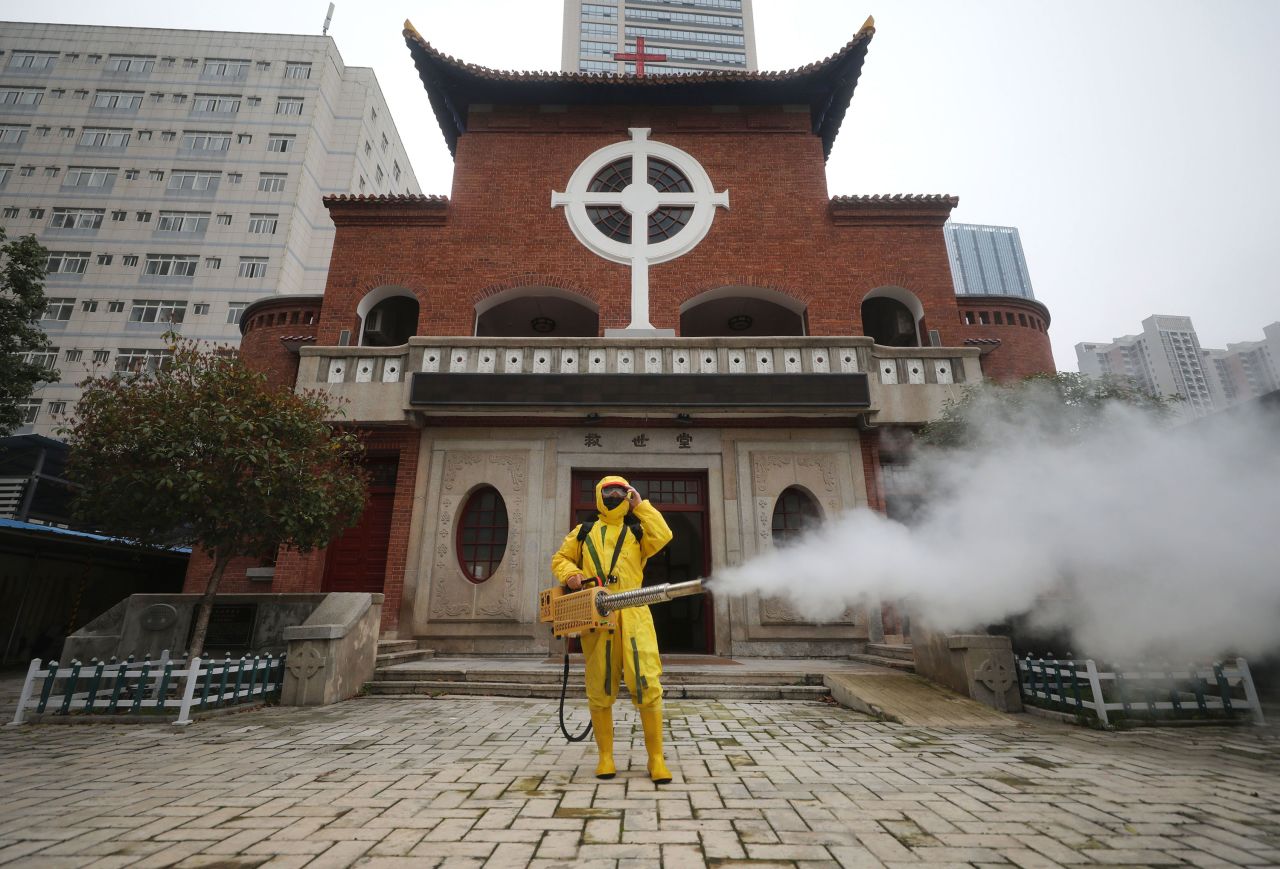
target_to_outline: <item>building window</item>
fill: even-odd
[[[186,301],[156,300],[134,300],[129,317],[129,322],[154,323],[182,323],[185,317]]]
[[[46,269],[46,274],[74,274],[79,275],[85,272],[90,256],[89,252],[54,252],[48,254]]]
[[[252,234],[275,234],[278,223],[278,214],[249,214],[248,232]]]
[[[150,73],[155,66],[155,58],[145,56],[113,55],[108,58],[106,67],[107,71],[131,73]]]
[[[109,169],[82,167],[70,167],[64,181],[64,186],[70,186],[96,188],[108,186],[113,182],[118,170],[113,168]]]
[[[238,172],[227,172],[227,179],[229,184],[240,184],[243,178],[243,174]]]
[[[192,255],[148,254],[145,265],[144,274],[151,276],[167,276],[190,277],[195,275],[198,257]]]
[[[207,303],[195,303],[193,306],[193,315],[207,315],[209,312],[210,305]]]
[[[239,324],[242,315],[248,303],[240,302],[229,303],[227,312],[226,323],[229,325]]]
[[[82,350],[78,349],[68,349],[65,353],[65,360],[68,362],[80,362],[82,359]]]
[[[74,229],[100,229],[106,210],[100,209],[54,208],[50,224],[51,228]]]
[[[47,298],[45,310],[42,316],[42,320],[55,321],[66,321],[70,319],[75,300],[68,297]]]
[[[285,79],[309,79],[311,75],[311,64],[299,62],[286,62],[285,75]]]
[[[237,134],[237,144],[242,145],[247,144],[251,144],[252,140],[252,134],[246,133]]]
[[[385,152],[389,146],[389,142],[388,138],[385,134],[381,134],[381,149]]]
[[[168,350],[146,348],[140,349],[120,348],[117,353],[114,367],[116,371],[138,373],[153,372],[167,365],[172,357],[172,352]]]
[[[221,173],[209,171],[190,171],[176,170],[171,173],[167,187],[171,190],[182,190],[205,191],[215,189]]]
[[[127,169],[124,174],[124,178],[128,181],[137,180],[139,176],[139,170],[135,169]]]
[[[127,220],[127,212],[123,210],[114,210],[112,213],[112,220],[116,222],[121,222]]]
[[[148,211],[138,211],[136,214],[136,218],[138,222],[151,222],[152,213]]]
[[[268,258],[262,257],[241,257],[239,264],[239,277],[254,278],[261,278],[266,276]]]
[[[491,577],[501,564],[506,548],[508,532],[508,518],[504,500],[499,492],[492,486],[485,486],[476,490],[466,502],[458,525],[457,548],[460,565],[465,576],[474,583],[482,583]]]
[[[231,60],[211,59],[205,61],[202,72],[204,76],[224,78],[238,78],[247,74],[249,61],[245,60]]]
[[[372,146],[370,141],[366,140],[364,147],[364,151],[366,156],[370,156],[372,151]]]
[[[111,265],[113,260],[113,255],[109,254],[99,254],[97,258],[97,263],[100,265]],[[96,302],[94,303],[94,310],[96,310]]]
[[[205,264],[207,269],[220,269],[221,263],[221,257],[205,257]]]
[[[267,146],[267,152],[284,153],[292,151],[295,139],[294,135],[276,134],[274,133],[269,135]]]
[[[202,112],[231,114],[239,112],[241,100],[240,95],[225,95],[195,94],[193,105],[193,112]]]
[[[154,170],[149,170],[148,176],[149,180],[160,181],[164,179],[164,171],[162,170],[152,169]]]
[[[264,192],[281,192],[285,189],[285,185],[287,174],[283,173],[261,173],[258,185],[258,190]]]
[[[210,213],[204,212],[161,211],[156,231],[185,233],[204,232],[207,228]]]
[[[25,165],[19,168],[19,173],[20,177],[30,177],[34,175],[35,167],[34,165]]]
[[[136,267],[139,262],[139,257],[136,255],[124,255],[122,258],[122,265],[126,267]],[[110,303],[113,307],[111,308],[112,312],[118,312],[123,310],[123,303],[120,303],[121,307],[117,308],[113,306],[117,303]]]
[[[58,57],[58,53],[22,51],[16,51],[11,55],[8,67],[12,69],[20,69],[38,71],[52,69]]]
[[[38,106],[43,96],[44,89],[6,89],[0,91],[0,106]]]
[[[45,212],[45,208],[32,208],[28,210],[28,218],[38,220],[44,218]]]
[[[29,125],[19,126],[0,125],[0,144],[22,144],[29,129]]]
[[[59,347],[52,347],[44,351],[37,351],[26,354],[26,362],[30,364],[34,364],[43,369],[49,370],[55,367],[57,358],[59,351]]]
[[[46,167],[44,170],[44,177],[57,177],[61,170],[57,167]]]
[[[81,302],[82,312],[89,313],[95,313],[98,309],[98,302],[95,300],[84,300]]]
[[[398,164],[398,162],[393,161],[393,178],[396,182],[400,179],[401,173],[401,169]]]
[[[75,132],[75,128],[71,127],[61,127],[60,131],[63,137],[63,138],[70,139],[74,137]]]
[[[800,488],[792,486],[786,489],[779,495],[773,511],[771,529],[774,546],[784,546],[798,541],[804,532],[815,528],[822,520],[815,500]]]
[[[162,57],[159,63],[160,68],[165,69],[173,68],[176,62],[176,58],[170,57]]]
[[[17,404],[17,409],[20,425],[29,425],[33,424],[37,421],[42,402],[38,400],[25,400]]]
[[[189,151],[224,152],[229,150],[231,139],[231,133],[209,132],[184,132],[180,148]]]
[[[110,358],[110,352],[107,350],[96,350],[93,354],[92,360],[95,365],[100,364],[106,364]]]
[[[20,210],[17,206],[8,206],[3,209],[2,216],[9,219],[16,218],[19,216]]]
[[[380,184],[385,176],[383,170],[381,166],[377,166],[375,173],[375,182]]]
[[[98,109],[119,110],[130,110],[137,109],[141,106],[143,99],[143,92],[111,91],[100,91],[95,92],[93,107]]]

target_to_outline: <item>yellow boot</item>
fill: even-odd
[[[637,710],[641,719],[648,758],[648,771],[653,782],[657,784],[671,783],[672,777],[663,759],[663,722],[661,705]]]
[[[591,707],[590,712],[595,741],[597,745],[599,758],[595,774],[598,779],[611,779],[615,777],[616,771],[612,753],[614,740],[612,715],[609,707],[599,708]]]

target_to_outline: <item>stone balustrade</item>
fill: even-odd
[[[815,337],[677,338],[644,339],[417,337],[398,347],[302,347],[298,387],[322,389],[346,400],[345,418],[366,421],[401,421],[419,411],[410,401],[410,384],[414,375],[538,375],[559,377],[577,375],[662,375],[679,377],[697,375],[866,375],[872,412],[878,422],[918,423],[933,417],[946,399],[957,394],[957,386],[982,380],[978,348],[892,348],[875,345],[869,337]]]

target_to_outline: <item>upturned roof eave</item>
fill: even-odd
[[[468,108],[474,104],[554,104],[597,105],[633,103],[651,105],[808,104],[814,133],[823,139],[824,156],[829,156],[855,90],[875,27],[870,18],[844,47],[826,59],[793,70],[778,72],[722,72],[675,76],[598,75],[582,73],[501,71],[466,63],[437,51],[422,37],[409,21],[405,21],[404,36],[451,154],[456,152],[457,139],[466,132]]]

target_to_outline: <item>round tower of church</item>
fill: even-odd
[[[243,311],[240,322],[241,335],[240,356],[250,368],[266,373],[270,384],[292,387],[296,380],[299,362],[298,350],[301,346],[314,343],[322,299],[321,295],[277,295],[254,301]]]
[[[982,367],[985,377],[996,381],[1007,382],[1040,373],[1053,374],[1056,370],[1048,331],[1051,317],[1046,306],[1035,300],[1002,295],[957,295],[961,327],[960,333],[966,346],[976,346],[983,350]]]

